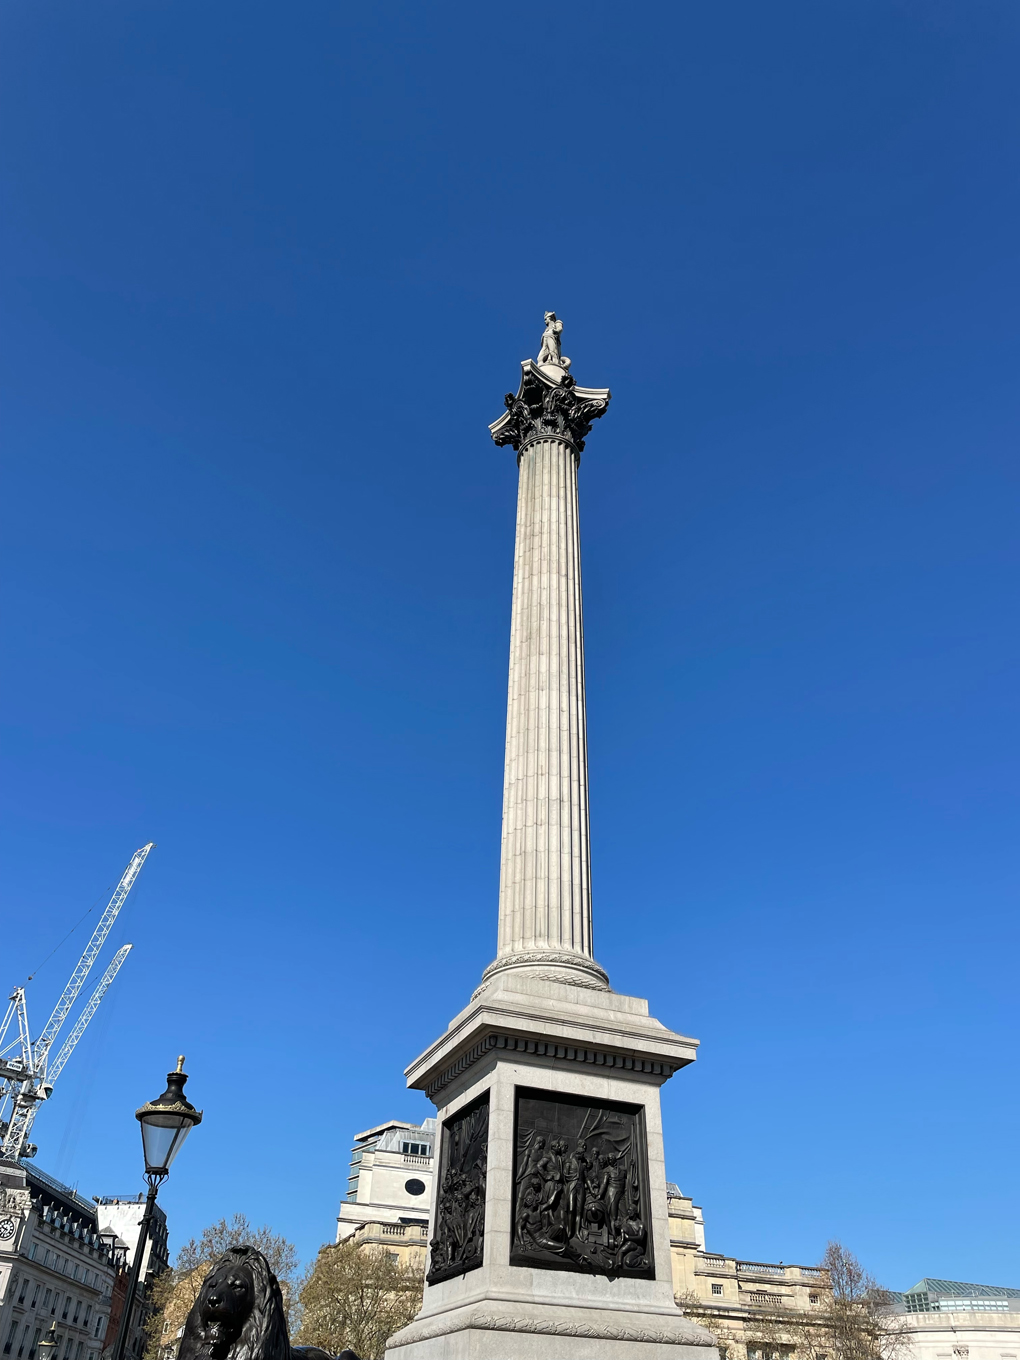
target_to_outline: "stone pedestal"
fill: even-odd
[[[696,1043],[650,1019],[646,1001],[614,994],[593,953],[577,470],[591,424],[609,408],[609,390],[578,387],[559,348],[560,321],[548,312],[540,362],[524,361],[518,394],[506,394],[504,415],[489,428],[496,445],[511,445],[518,455],[519,485],[511,633],[497,954],[472,999],[440,1038],[407,1069],[408,1085],[426,1092],[437,1106],[440,1135],[431,1214],[431,1242],[423,1308],[413,1323],[389,1339],[387,1360],[715,1360],[714,1338],[682,1315],[674,1303],[659,1096],[661,1084],[695,1057]]]
[[[695,1059],[696,1042],[663,1028],[640,999],[536,977],[518,969],[494,974],[442,1037],[408,1068],[408,1084],[426,1092],[437,1105],[441,1140],[431,1216],[433,1243],[423,1309],[413,1323],[389,1340],[390,1360],[519,1360],[678,1359],[714,1360],[714,1338],[679,1312],[673,1298],[659,1088],[676,1070]],[[587,1182],[598,1190],[607,1177],[601,1162],[615,1146],[620,1155],[610,1179],[624,1182],[579,1207],[593,1219],[568,1238],[565,1231],[543,1234],[542,1221],[569,1217],[570,1160],[586,1132]],[[527,1184],[528,1157],[537,1165],[543,1154],[558,1159],[559,1168],[540,1167],[533,1178],[551,1200],[560,1174],[562,1187],[551,1215],[541,1204],[542,1193]],[[616,1216],[622,1230],[610,1235],[604,1225],[604,1209],[615,1188],[626,1205]],[[467,1161],[451,1169],[464,1128],[476,1125]],[[453,1251],[444,1241],[444,1218],[455,1216]],[[485,1212],[477,1225],[477,1197],[481,1187]],[[482,1157],[478,1127],[488,1122]],[[544,1131],[545,1149],[534,1147]]]

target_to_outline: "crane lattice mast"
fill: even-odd
[[[0,1120],[0,1157],[11,1160],[34,1155],[36,1149],[27,1139],[40,1104],[51,1095],[55,1081],[131,949],[131,944],[121,948],[111,963],[51,1066],[48,1052],[67,1017],[154,843],[148,843],[133,854],[90,940],[38,1040],[31,1041],[25,987],[15,987],[0,1033],[0,1110],[10,1102],[10,1115],[6,1122]],[[6,1033],[16,1017],[18,1024],[18,1037],[5,1045]]]

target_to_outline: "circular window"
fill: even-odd
[[[419,1196],[425,1193],[426,1189],[425,1184],[419,1179],[413,1178],[405,1181],[405,1191],[412,1196]]]

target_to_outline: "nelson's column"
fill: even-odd
[[[716,1360],[713,1337],[680,1313],[673,1299],[659,1089],[673,1073],[694,1060],[697,1044],[649,1017],[647,1001],[615,993],[593,957],[577,470],[591,423],[607,411],[611,393],[577,385],[560,350],[561,322],[549,312],[538,361],[524,360],[519,392],[505,397],[506,411],[489,429],[496,444],[517,451],[519,482],[512,610],[497,955],[465,1009],[407,1070],[408,1086],[424,1090],[437,1107],[441,1135],[424,1303],[416,1319],[388,1341],[389,1360],[682,1360]]]

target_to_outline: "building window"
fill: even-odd
[[[68,1317],[71,1301],[71,1295],[69,1294],[65,1297],[63,1311],[61,1316],[62,1320],[66,1320]]]
[[[81,1356],[84,1348],[84,1342],[79,1341],[76,1348],[75,1355],[75,1360],[81,1360]]]
[[[35,1360],[38,1343],[40,1339],[42,1330],[41,1328],[36,1328],[28,1355],[28,1360]]]
[[[819,1303],[819,1296],[816,1294],[809,1294],[809,1304],[815,1305]]]
[[[23,1304],[25,1299],[29,1281],[27,1276],[22,1282],[21,1288],[18,1299],[18,1304]]]
[[[431,1156],[431,1150],[430,1145],[422,1143],[412,1142],[401,1142],[401,1150],[404,1155],[427,1157]]]
[[[92,1305],[88,1304],[86,1307],[82,1322],[82,1326],[87,1328],[89,1324],[92,1312]]]
[[[78,1299],[75,1307],[72,1321],[76,1326],[78,1323],[82,1305],[82,1301]]]
[[[22,1337],[21,1344],[18,1351],[18,1358],[22,1357],[30,1330],[30,1325],[26,1323]]]
[[[718,1283],[713,1283],[711,1286],[711,1291],[713,1295],[723,1295],[723,1285]]]
[[[52,1316],[55,1316],[60,1302],[60,1292],[55,1290],[50,1310]]]
[[[11,1324],[8,1336],[3,1349],[3,1354],[7,1355],[11,1353],[18,1329],[19,1324],[17,1320]]]
[[[36,1307],[40,1292],[42,1287],[40,1283],[36,1285],[31,1302],[31,1307],[34,1308]]]

